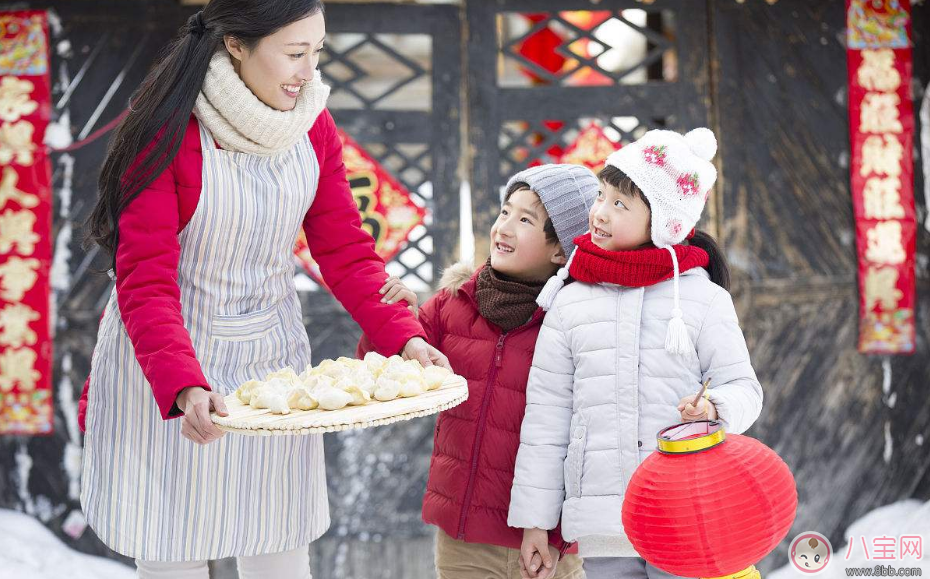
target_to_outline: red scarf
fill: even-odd
[[[674,274],[672,259],[668,250],[652,247],[628,251],[608,251],[594,244],[589,232],[574,239],[576,248],[568,273],[575,279],[583,282],[594,283],[606,282],[627,287],[647,287],[672,278]],[[680,273],[698,267],[706,267],[709,263],[708,253],[699,247],[687,245],[675,245],[674,249],[678,260]]]

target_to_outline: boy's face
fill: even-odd
[[[491,266],[498,272],[517,279],[529,281],[545,280],[552,275],[559,265],[565,264],[566,259],[559,243],[547,241],[544,229],[548,216],[543,205],[536,194],[529,189],[521,189],[514,192],[504,204],[490,232],[491,248]]]
[[[650,226],[651,212],[646,204],[636,195],[629,196],[602,180],[598,194],[589,214],[589,226],[591,238],[594,244],[608,251],[624,251],[637,249],[651,243]]]

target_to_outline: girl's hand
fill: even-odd
[[[692,405],[694,396],[689,396],[681,399],[677,407],[678,410],[681,414],[681,418],[683,422],[703,420],[716,420],[718,416],[715,405],[704,397],[700,398],[697,407]]]
[[[411,291],[397,276],[390,276],[379,291],[383,296],[380,303],[393,304],[400,300],[405,300],[408,304],[408,309],[416,315],[418,306],[418,298],[415,292]]]
[[[200,387],[189,387],[182,390],[177,397],[176,402],[178,408],[185,414],[182,418],[181,433],[184,437],[198,444],[207,444],[221,438],[225,433],[214,424],[210,417],[210,410],[214,410],[221,416],[229,416],[222,394],[208,391]]]
[[[407,342],[402,352],[403,359],[417,359],[424,368],[434,365],[440,366],[452,371],[452,369],[447,358],[444,354],[428,343],[422,337],[414,337]]]
[[[532,529],[524,529],[524,535],[521,547],[520,562],[522,579],[545,579],[554,575],[559,555],[558,550],[548,544],[548,533],[545,529],[534,528]]]

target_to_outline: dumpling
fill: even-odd
[[[408,367],[412,368],[418,372],[418,373],[422,373],[424,369],[419,361],[415,359],[404,360],[404,365]]]
[[[333,387],[319,389],[315,394],[320,408],[327,410],[338,410],[343,408],[350,404],[353,400],[353,396],[347,392]]]
[[[388,378],[382,377],[377,380],[374,394],[374,398],[379,401],[384,402],[390,401],[396,399],[400,393],[400,383]]]
[[[387,370],[396,367],[404,365],[404,360],[401,356],[397,355],[393,355],[388,357],[386,362],[383,367],[383,370]]]
[[[292,382],[288,379],[277,377],[265,382],[261,387],[261,391],[269,391],[284,396],[297,386],[300,382]]]
[[[368,370],[376,379],[387,362],[387,358],[373,351],[366,354],[363,360]]]
[[[349,367],[333,360],[327,359],[322,361],[319,365],[311,369],[309,373],[312,375],[326,375],[334,378],[338,378],[349,371]]]
[[[237,398],[244,404],[249,404],[252,396],[256,388],[261,386],[263,384],[256,380],[249,380],[241,385],[236,391]]]
[[[310,394],[306,394],[298,400],[298,409],[306,411],[312,410],[318,408],[319,404],[317,400]]]
[[[335,386],[336,380],[328,375],[323,375],[316,376],[313,384],[309,388],[310,392],[313,393],[318,391],[322,389],[331,388]]]
[[[318,407],[318,402],[305,388],[295,388],[288,394],[287,401],[289,408],[303,410],[311,410]]]
[[[446,368],[434,365],[424,369],[422,376],[425,381],[427,386],[427,390],[435,390],[441,387],[446,378],[450,376],[452,372]]]
[[[343,356],[338,358],[337,358],[336,362],[349,369],[351,371],[362,367],[366,364],[362,360],[354,359]]]
[[[367,368],[359,368],[354,370],[347,378],[343,378],[351,381],[351,383],[370,394],[375,390],[375,380]]]
[[[342,389],[352,396],[352,401],[350,404],[354,406],[361,406],[366,404],[371,400],[371,396],[368,391],[363,390],[357,386],[353,385]]]
[[[415,366],[404,363],[387,367],[382,373],[381,375],[400,382],[413,379],[417,379],[421,377],[421,370],[417,370]]]
[[[421,378],[416,379],[409,379],[400,383],[400,396],[405,398],[414,397],[424,393],[426,390],[426,385]]]
[[[284,395],[272,391],[264,390],[259,392],[257,396],[253,398],[255,408],[263,409],[268,408],[273,414],[290,414],[290,408]]]
[[[299,378],[295,371],[289,367],[271,373],[266,376],[264,380],[265,382],[269,382],[275,379],[280,379],[290,383],[295,383],[299,382]]]

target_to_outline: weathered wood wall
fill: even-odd
[[[721,188],[716,199],[720,232],[737,273],[738,305],[755,366],[765,389],[764,413],[749,432],[773,448],[786,460],[797,478],[800,500],[798,516],[790,537],[805,529],[823,532],[836,548],[845,543],[845,527],[870,509],[905,497],[930,498],[930,449],[917,437],[930,438],[930,282],[926,266],[930,251],[930,234],[921,227],[918,240],[918,331],[916,356],[891,358],[883,371],[883,359],[856,353],[858,303],[854,225],[849,187],[849,158],[843,1],[778,0],[775,4],[714,0],[709,20],[712,67],[712,116],[720,138]],[[925,4],[913,7],[915,43],[915,85],[925,86],[930,77],[928,65],[930,11]],[[768,569],[787,564],[786,543],[762,565]],[[921,220],[927,211],[921,188],[916,194]],[[882,392],[886,376],[891,390]]]

